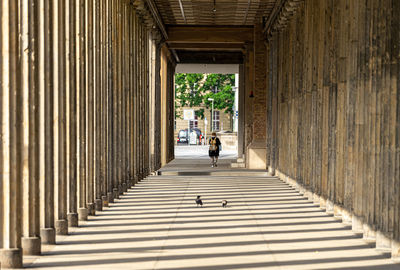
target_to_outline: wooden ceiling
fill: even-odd
[[[277,1],[278,0],[214,0],[188,0],[155,0],[156,5],[165,25],[231,25],[235,26],[244,25],[252,25],[263,17],[267,20]]]

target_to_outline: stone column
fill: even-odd
[[[56,219],[55,224],[56,234],[63,235],[68,234],[67,207],[67,155],[66,132],[66,89],[65,85],[66,81],[66,55],[65,10],[65,0],[54,1],[53,9],[55,14],[53,24],[54,34],[53,38],[54,42],[54,59],[57,59],[54,66],[54,135],[55,141],[54,145],[55,161],[56,200],[55,201],[57,206],[56,213]]]
[[[53,9],[52,2],[40,0],[40,24],[41,26],[39,39],[40,41],[39,63],[40,107],[39,105],[40,115],[40,172],[41,206],[41,235],[42,243],[47,244],[55,244],[54,213],[54,140],[53,113],[53,101],[54,97],[53,76],[53,31],[52,27],[53,21]]]
[[[139,143],[138,132],[139,128],[139,123],[138,119],[139,105],[138,97],[139,89],[138,79],[139,75],[138,66],[139,68],[138,59],[138,24],[137,22],[138,20],[136,12],[135,10],[132,15],[133,17],[133,41],[134,45],[133,52],[133,59],[134,63],[133,65],[134,69],[133,80],[134,80],[133,85],[133,118],[134,124],[133,137],[133,161],[134,169],[133,167],[134,182],[137,183],[139,179],[139,149],[138,145]]]
[[[23,112],[24,132],[24,149],[29,150],[23,152],[24,167],[23,172],[23,199],[23,229],[22,248],[24,254],[31,255],[39,255],[41,251],[40,226],[39,203],[39,130],[39,110],[38,94],[39,89],[38,82],[38,43],[37,45],[39,24],[38,23],[38,3],[35,1],[24,1],[21,6],[21,28],[22,34],[21,39],[22,43],[20,49],[22,70],[21,79],[24,98]]]
[[[112,16],[113,28],[112,26],[113,35],[112,52],[113,58],[112,63],[112,67],[111,71],[113,75],[112,79],[113,81],[113,126],[112,130],[113,134],[113,156],[114,154],[113,163],[113,193],[114,199],[119,199],[119,191],[121,190],[120,177],[120,153],[119,149],[120,139],[120,127],[119,123],[120,109],[120,95],[119,72],[119,65],[120,61],[119,54],[119,17],[118,13],[119,9],[119,0],[114,0],[112,8]]]
[[[150,116],[149,107],[150,102],[149,97],[150,97],[149,76],[149,49],[150,45],[149,38],[149,25],[146,24],[143,28],[144,34],[143,40],[144,44],[144,54],[143,56],[145,72],[144,73],[144,101],[145,99],[144,106],[144,130],[145,142],[143,151],[144,151],[144,178],[149,174],[149,164],[150,158],[149,153],[150,147],[149,149],[150,141],[149,137],[150,135],[149,122]]]
[[[101,33],[102,20],[101,7],[103,1],[98,0],[94,0],[94,70],[94,79],[95,113],[95,141],[94,145],[95,157],[95,167],[94,171],[95,191],[95,211],[102,211],[102,181],[104,180],[102,166],[102,160],[103,156],[102,153],[103,145],[102,136],[103,132],[102,128],[104,128],[102,114],[103,116],[102,103],[103,98],[102,93],[103,84],[102,86],[102,73],[103,63],[102,54]]]
[[[114,138],[113,134],[114,124],[114,95],[113,91],[114,87],[113,78],[113,45],[112,41],[114,36],[113,21],[114,16],[113,15],[114,9],[113,0],[107,0],[107,44],[107,81],[108,81],[107,85],[108,89],[107,91],[108,99],[107,97],[108,109],[108,132],[107,136],[108,138],[107,143],[108,141],[107,174],[107,179],[108,185],[107,190],[108,202],[114,202],[114,190],[113,190],[116,179],[115,180],[114,153]]]
[[[101,1],[101,44],[101,99],[102,124],[101,145],[101,157],[102,193],[102,198],[103,206],[108,206],[109,201],[107,195],[109,179],[108,175],[109,171],[108,166],[108,157],[109,153],[108,140],[108,129],[109,125],[108,118],[109,114],[108,103],[108,63],[108,35],[109,31],[108,24],[108,1]]]
[[[135,100],[136,82],[135,78],[136,74],[135,57],[135,45],[136,47],[135,38],[135,11],[133,7],[131,7],[130,16],[130,34],[131,46],[130,50],[131,62],[130,67],[131,65],[131,98],[130,96],[131,103],[131,131],[130,129],[131,136],[130,157],[131,179],[131,184],[135,186],[135,178],[136,180],[135,171],[135,164],[136,160],[135,153],[135,146],[136,148],[135,141],[136,143],[135,132],[136,125],[135,116],[136,116],[135,111]]]
[[[121,1],[119,10],[120,26],[120,48],[119,52],[120,62],[119,64],[120,70],[119,69],[120,78],[120,132],[121,136],[120,149],[121,183],[121,188],[119,191],[122,195],[126,190],[126,129],[126,100],[125,96],[127,91],[126,86],[126,78],[127,80],[126,72],[127,66],[125,61],[127,57],[126,50],[126,43],[125,33],[126,29],[125,10],[125,5],[124,1]]]
[[[68,172],[68,196],[69,200],[68,213],[68,225],[72,227],[78,227],[77,198],[77,92],[76,47],[76,0],[66,0],[66,50],[67,54],[66,77],[66,93],[68,105],[67,108],[67,130]]]
[[[87,207],[89,215],[95,215],[94,200],[94,142],[95,130],[94,123],[95,119],[94,100],[94,60],[93,37],[93,0],[86,0],[86,34],[85,34],[87,43],[86,44],[86,74],[87,78],[86,82],[87,94],[87,102],[86,100],[87,108],[87,158]]]
[[[132,44],[132,16],[133,10],[130,5],[127,5],[126,25],[127,27],[127,48],[126,50],[128,55],[127,64],[127,96],[126,94],[127,100],[127,126],[126,130],[127,138],[127,156],[126,154],[127,162],[127,188],[129,188],[133,185],[132,176],[133,178],[132,165],[132,135],[133,137],[132,130],[132,123],[133,125],[132,114],[133,109],[132,106],[132,94],[133,88],[132,84],[133,80],[132,49],[133,49]]]
[[[17,1],[3,0],[0,5],[1,27],[1,55],[0,59],[1,75],[1,126],[1,158],[2,178],[0,182],[0,217],[1,235],[0,239],[1,255],[1,264],[3,268],[22,268],[21,229],[21,200],[22,172],[19,165],[23,163],[20,155],[22,143],[22,116],[21,118],[22,107],[21,100],[22,96],[18,86],[18,70],[17,66],[18,60],[18,10]]]
[[[143,18],[139,17],[140,19],[138,23],[139,40],[139,44],[138,48],[139,50],[138,55],[139,61],[138,59],[139,65],[138,71],[139,73],[139,116],[138,122],[139,124],[139,144],[138,142],[139,150],[139,157],[138,155],[139,163],[139,180],[143,180],[144,164],[144,145],[145,141],[144,134],[144,92],[144,73],[143,50],[143,42],[144,44],[143,35],[142,19]]]
[[[86,196],[87,192],[86,157],[87,153],[86,148],[87,144],[86,139],[87,139],[86,132],[86,112],[87,108],[86,103],[86,53],[85,43],[86,45],[85,24],[86,17],[85,10],[85,0],[76,0],[76,15],[77,27],[76,25],[77,33],[76,37],[77,47],[77,88],[78,96],[77,100],[78,104],[78,139],[79,143],[78,150],[78,160],[79,192],[79,199],[78,218],[83,221],[87,220],[88,213]]]

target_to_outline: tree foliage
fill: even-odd
[[[214,108],[218,110],[222,110],[226,113],[233,114],[234,94],[232,87],[235,83],[235,74],[209,74],[204,78],[203,74],[179,73],[175,75],[175,83],[176,87],[175,92],[175,107],[176,109],[184,107],[195,107],[203,105],[210,109],[212,105],[212,101],[209,101],[208,98],[214,98]],[[204,109],[196,110],[196,115],[202,119],[204,118]],[[181,115],[176,112],[176,117],[181,117]]]

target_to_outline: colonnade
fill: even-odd
[[[291,17],[280,21],[288,26],[279,25],[268,36],[266,61],[268,65],[267,104],[267,164],[271,172],[294,185],[311,200],[349,224],[368,241],[376,241],[377,248],[392,252],[393,257],[400,257],[400,233],[399,146],[400,62],[399,55],[400,3],[395,0],[326,1],[308,0],[299,2],[297,12],[288,12]]]
[[[74,227],[117,198],[132,185],[160,167],[160,138],[160,132],[154,132],[160,125],[160,110],[154,109],[160,105],[160,65],[161,37],[143,1],[113,0],[2,0],[0,6],[1,28],[0,55],[1,121],[0,164],[1,168],[0,195],[0,229],[1,267],[17,268],[22,266],[22,254],[41,254],[41,244],[55,244],[56,234],[63,235],[68,234],[68,227]]]

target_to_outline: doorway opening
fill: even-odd
[[[175,159],[199,160],[199,162],[208,162],[209,158],[209,141],[214,131],[221,142],[222,149],[219,154],[219,160],[227,160],[227,164],[233,160],[237,159],[238,153],[239,105],[239,65],[235,64],[177,64],[174,81],[175,98],[174,129],[175,153]]]

